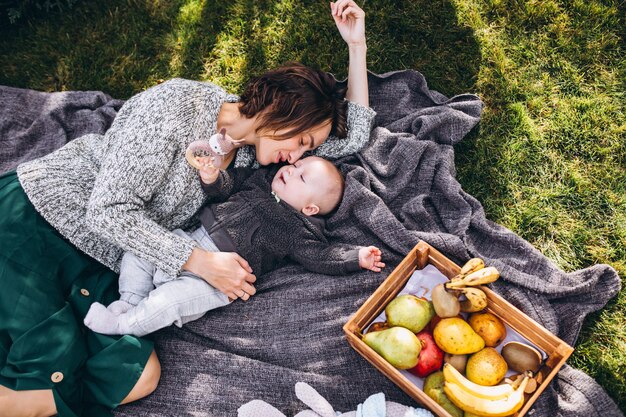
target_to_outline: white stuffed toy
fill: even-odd
[[[344,413],[335,412],[332,406],[317,391],[307,384],[299,381],[295,386],[296,396],[311,409],[298,412],[294,417],[434,417],[432,413],[424,409],[416,409],[412,407],[402,405],[394,402],[386,401],[383,393],[374,394],[366,399],[363,403],[358,405],[357,410]],[[266,402],[259,400],[253,400],[240,407],[238,411],[238,417],[285,417],[287,416]]]

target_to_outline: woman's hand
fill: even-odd
[[[331,12],[337,27],[342,37],[348,45],[349,49],[349,58],[348,81],[346,96],[347,100],[369,107],[369,100],[366,57],[366,53],[367,49],[365,37],[365,13],[353,0],[340,0],[330,4]]]
[[[330,3],[331,12],[336,25],[344,41],[350,46],[365,46],[365,13],[353,0],[340,0],[339,1]]]
[[[201,277],[208,283],[232,299],[240,298],[245,301],[251,296],[255,294],[256,290],[252,284],[256,281],[248,262],[236,253],[222,252],[209,252],[196,247],[187,262],[183,265],[183,269],[191,272]]]

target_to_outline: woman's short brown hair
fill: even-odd
[[[331,134],[340,137],[345,137],[347,132],[346,118],[347,114],[347,103],[345,99],[346,88],[339,85],[332,75],[325,72],[308,67],[299,63],[291,62],[249,81],[241,97],[241,104],[240,109],[241,114],[249,118],[259,115],[257,132],[261,129],[275,131],[282,129],[289,129],[274,139],[285,139],[310,130],[331,121]]]

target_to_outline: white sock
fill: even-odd
[[[121,314],[125,313],[132,308],[133,308],[133,305],[125,301],[119,300],[118,300],[108,305],[107,309],[115,315],[118,316]]]
[[[127,316],[124,314],[117,316],[100,303],[93,303],[90,308],[84,320],[84,324],[89,328],[95,332],[108,335],[120,335],[129,333],[129,326],[127,320]]]

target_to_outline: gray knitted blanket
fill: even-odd
[[[161,382],[155,393],[143,400],[118,408],[117,416],[232,416],[241,404],[260,398],[291,416],[304,407],[292,393],[296,381],[308,382],[338,410],[352,410],[370,394],[383,391],[388,400],[410,405],[415,403],[350,348],[342,335],[342,326],[392,269],[421,238],[459,263],[477,255],[498,268],[504,277],[491,287],[520,309],[571,345],[575,342],[586,315],[603,307],[621,288],[616,272],[605,264],[565,274],[528,243],[510,231],[486,219],[481,204],[463,190],[455,178],[454,146],[478,123],[483,103],[474,95],[462,95],[449,99],[428,88],[421,73],[406,71],[370,77],[371,105],[378,113],[369,144],[362,152],[339,161],[346,176],[346,197],[336,213],[326,223],[330,238],[350,243],[380,246],[389,265],[384,273],[359,272],[342,278],[314,274],[292,264],[258,278],[258,294],[245,303],[238,301],[180,329],[173,326],[154,335],[163,370]],[[41,93],[2,87],[0,93],[0,171],[11,169],[20,162],[44,154],[85,132],[104,132],[122,103],[98,92]],[[595,417],[622,416],[620,410],[599,385],[587,375],[566,365],[534,406],[533,416],[574,416]]]

